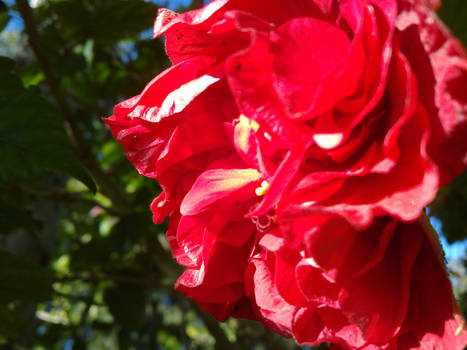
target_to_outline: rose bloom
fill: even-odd
[[[181,15],[162,9],[154,25],[155,36],[166,35],[166,51],[174,65],[153,79],[140,94],[116,106],[113,115],[105,121],[140,174],[157,179],[163,191],[151,204],[156,224],[169,217],[168,239],[174,256],[186,268],[175,287],[221,321],[230,316],[257,319],[274,331],[304,344],[334,343],[335,349],[463,349],[467,339],[435,239],[426,226],[416,221],[439,188],[461,172],[467,164],[467,61],[464,49],[434,15],[438,2],[417,0],[298,0],[294,1],[214,0],[204,7]]]

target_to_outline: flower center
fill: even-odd
[[[275,210],[271,209],[270,211],[265,214],[263,214],[259,216],[255,216],[251,218],[252,222],[256,225],[257,231],[262,232],[266,232],[277,224],[277,218],[275,214]]]

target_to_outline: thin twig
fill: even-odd
[[[216,341],[216,349],[229,350],[238,350],[239,348],[236,344],[232,344],[228,339],[225,333],[220,326],[218,321],[213,318],[213,317],[203,310],[193,301],[189,301],[185,299],[185,302],[189,302],[191,306],[196,312]],[[175,261],[154,236],[145,235],[145,238],[147,249],[153,256],[157,256],[163,263],[158,265],[165,271],[163,271],[167,276],[175,279],[180,275],[183,269]]]
[[[241,348],[239,344],[231,343],[228,339],[227,335],[221,327],[219,322],[211,315],[206,312],[199,307],[196,302],[191,299],[185,298],[178,292],[174,295],[179,305],[185,305],[192,310],[194,310],[216,342],[215,347],[216,350],[240,350]]]
[[[64,120],[67,131],[75,150],[77,156],[85,167],[93,177],[97,184],[101,192],[111,200],[115,211],[121,214],[127,214],[131,212],[131,207],[128,201],[110,181],[108,176],[102,170],[82,134],[72,111],[69,107],[65,97],[60,88],[59,81],[42,51],[40,44],[40,39],[36,24],[31,7],[29,5],[28,0],[17,0],[16,2],[19,12],[23,19],[29,43],[36,57],[40,68],[44,74],[46,82]]]
[[[0,191],[2,191],[14,194],[20,193],[37,198],[51,198],[59,201],[81,203],[87,204],[100,207],[108,213],[117,216],[120,214],[114,211],[113,208],[106,206],[97,200],[84,197],[84,195],[93,195],[88,191],[70,191],[60,187],[50,186],[30,187],[32,186],[12,186],[8,187],[4,186],[0,186]]]
[[[121,275],[110,273],[105,273],[101,275],[93,274],[86,276],[70,275],[59,277],[58,276],[54,278],[53,282],[63,283],[68,282],[72,282],[77,281],[95,284],[105,281],[110,281],[118,283],[136,285],[140,286],[144,288],[149,288],[164,287],[161,282],[160,276],[153,276],[149,275],[142,277],[136,277],[128,275]]]
[[[146,243],[146,248],[152,257],[157,257],[158,266],[165,275],[174,282],[183,272],[183,269],[175,260],[164,248],[155,236],[151,234],[148,234],[144,236],[145,245]]]
[[[91,303],[95,305],[101,306],[105,305],[104,304],[97,302],[94,301],[92,297],[84,297],[70,294],[61,292],[55,289],[53,289],[53,294],[57,295],[56,296],[75,301],[80,302],[84,302],[88,304]]]
[[[198,305],[193,302],[192,305],[193,309],[195,309],[198,315],[201,319],[205,325],[208,330],[212,335],[215,339],[216,343],[215,348],[219,350],[239,350],[240,348],[237,344],[231,343],[228,339],[224,331],[220,326],[219,322],[211,315],[205,311],[201,309]]]

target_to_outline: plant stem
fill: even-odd
[[[16,2],[19,12],[22,16],[29,43],[35,55],[40,68],[44,74],[46,82],[63,118],[68,135],[74,147],[75,152],[78,158],[94,179],[100,191],[112,201],[113,210],[123,215],[131,213],[131,207],[128,201],[112,183],[109,177],[105,174],[96,160],[92,152],[82,134],[72,111],[69,107],[65,97],[60,88],[59,81],[42,51],[40,44],[40,38],[32,10],[27,0],[17,0]]]

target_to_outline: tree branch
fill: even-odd
[[[72,275],[68,275],[60,277],[55,277],[52,282],[64,283],[78,281],[86,283],[95,284],[105,281],[111,281],[116,283],[136,285],[145,288],[155,288],[164,287],[161,283],[159,278],[155,276],[136,277],[128,275],[121,275],[109,273],[105,273],[100,276],[96,274],[92,274],[88,276]]]
[[[25,185],[23,186],[15,186],[8,188],[0,186],[0,189],[9,192],[18,191],[26,195],[38,198],[51,198],[62,201],[80,203],[86,203],[90,205],[100,207],[108,213],[112,215],[118,216],[120,212],[116,212],[112,207],[108,207],[99,201],[91,198],[83,197],[86,195],[92,196],[92,193],[88,191],[81,191],[77,192],[69,191],[60,187],[50,186],[33,187]]]
[[[213,318],[213,317],[203,310],[192,300],[184,299],[184,302],[188,302],[203,322],[208,330],[215,339],[216,341],[216,349],[229,350],[238,350],[239,348],[236,344],[232,344],[228,339],[225,333],[220,326],[218,321]],[[159,242],[156,237],[152,236],[146,235],[145,240],[148,251],[154,256],[158,256],[160,263],[158,265],[169,278],[176,279],[183,271],[182,267],[175,262],[175,261]],[[179,298],[181,294],[177,293],[177,297]]]
[[[171,255],[170,252],[166,251],[164,248],[155,236],[151,234],[147,234],[144,238],[147,249],[150,255],[158,258],[158,266],[165,275],[173,282],[183,273],[183,269],[175,260]]]
[[[105,304],[99,303],[94,301],[92,297],[84,297],[61,292],[54,288],[53,287],[52,292],[53,294],[59,297],[65,298],[77,302],[84,302],[88,304],[93,303],[91,304],[102,306]]]
[[[36,57],[40,68],[44,74],[46,82],[64,120],[67,131],[74,147],[75,152],[80,161],[93,177],[97,184],[100,191],[112,201],[113,210],[121,214],[127,214],[131,212],[131,206],[127,200],[111,182],[108,176],[102,170],[94,156],[82,134],[72,111],[68,105],[65,96],[60,89],[59,82],[45,56],[42,51],[40,44],[40,39],[36,24],[31,7],[29,5],[28,0],[17,0],[16,2],[19,12],[23,19],[29,43]]]

